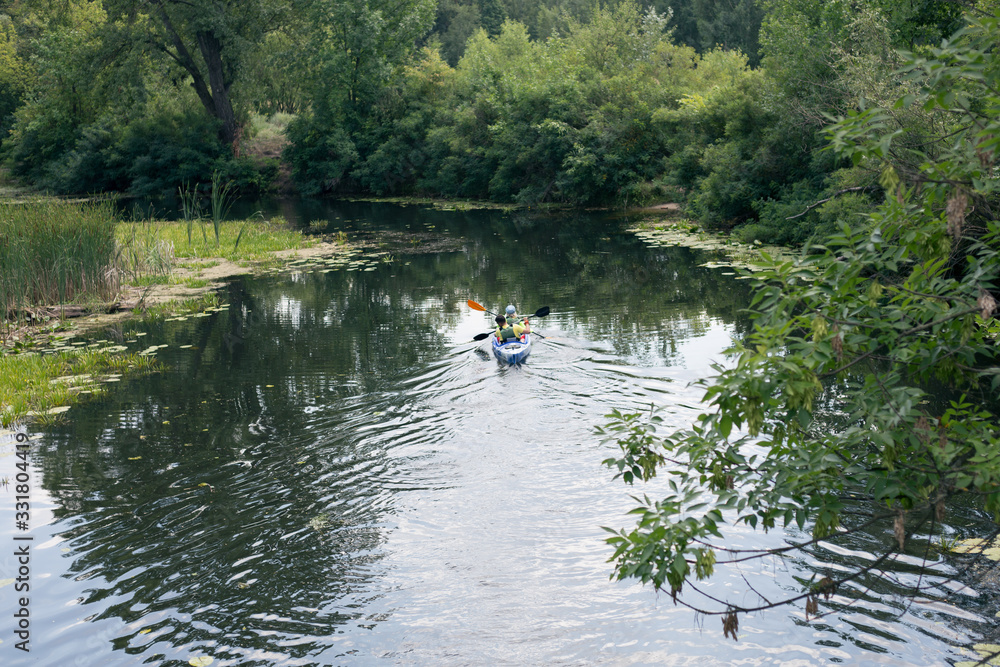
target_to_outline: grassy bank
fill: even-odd
[[[142,254],[142,248],[154,248],[156,243],[169,244],[174,258],[219,258],[243,264],[268,260],[271,253],[281,250],[305,248],[312,243],[301,234],[284,226],[281,218],[270,221],[255,219],[236,221],[223,221],[217,224],[210,220],[135,222],[123,222],[117,227],[116,234],[120,245],[139,249],[138,255]]]
[[[157,369],[155,360],[106,341],[64,343],[66,325],[52,320],[42,326],[28,314],[42,307],[73,304],[101,312],[106,303],[135,301],[135,293],[141,293],[141,307],[133,313],[133,322],[140,323],[193,309],[200,310],[219,304],[210,282],[242,271],[238,268],[266,262],[276,264],[275,251],[302,249],[316,244],[278,221],[251,220],[214,222],[210,220],[129,222],[118,219],[110,203],[70,203],[53,199],[26,202],[0,201],[0,385],[0,422],[4,425],[27,418],[49,420],[80,397],[100,393],[107,382]],[[163,285],[178,288],[176,294],[165,288],[154,300],[149,289]]]
[[[55,200],[17,202],[0,200],[0,317],[5,333],[11,321],[22,320],[29,309],[64,304],[97,305],[115,301],[125,287],[169,283],[171,273],[180,260],[224,260],[243,266],[274,260],[273,252],[310,247],[315,242],[286,227],[281,220],[215,221],[211,220],[126,222],[116,217],[111,203],[72,203]],[[178,281],[197,282],[190,276],[183,276]]]

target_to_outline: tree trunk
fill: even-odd
[[[197,37],[199,48],[208,69],[208,76],[211,93],[212,107],[207,111],[223,122],[220,131],[220,139],[228,145],[238,149],[235,145],[238,135],[238,128],[229,92],[232,81],[226,75],[222,57],[222,45],[220,41],[213,33],[205,32],[198,32]]]
[[[157,1],[153,3],[176,51],[176,53],[161,45],[162,50],[184,68],[192,76],[192,85],[203,105],[210,114],[215,117],[214,102],[202,75],[165,8],[161,2]]]
[[[196,34],[199,50],[208,70],[208,82],[186,46],[179,32],[161,0],[152,1],[174,48],[173,52],[164,45],[162,49],[188,72],[192,78],[192,84],[207,113],[223,122],[218,135],[220,140],[231,146],[238,152],[237,140],[239,135],[239,130],[235,117],[229,92],[232,81],[226,74],[226,69],[222,57],[223,45],[214,33],[201,31]]]

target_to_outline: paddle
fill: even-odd
[[[496,332],[489,332],[478,334],[474,336],[473,341],[480,341],[484,340],[489,337]],[[537,336],[542,339],[546,339],[547,337],[533,330],[529,335]]]
[[[497,314],[490,311],[480,304],[472,300],[468,300],[467,303],[471,309],[487,313],[496,316]],[[538,318],[547,316],[550,312],[550,308],[548,306],[544,306],[536,311],[533,315],[528,317],[534,317]]]
[[[471,309],[487,313],[496,316],[496,314],[488,310],[480,304],[470,299],[466,302]],[[530,317],[541,318],[546,316],[550,313],[550,309],[548,306],[544,306],[538,310]],[[472,339],[475,341],[480,341],[486,339],[495,332],[490,332],[478,334]],[[546,338],[540,334],[531,333],[537,335],[541,338]]]

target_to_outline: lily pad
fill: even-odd
[[[309,526],[313,529],[317,531],[321,531],[329,525],[329,516],[324,513],[312,518],[309,522]]]
[[[960,541],[950,549],[955,553],[976,554],[980,554],[994,561],[1000,561],[1000,537],[999,537],[991,543],[984,539],[978,538],[972,538]]]

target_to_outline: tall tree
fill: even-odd
[[[449,64],[454,66],[464,53],[468,39],[483,25],[478,3],[474,2],[463,2],[459,0],[441,0],[437,3],[436,18],[433,29],[427,38],[439,41],[439,49],[442,55]]]
[[[342,111],[359,112],[364,105],[369,104],[416,48],[418,40],[426,34],[434,20],[435,0],[313,0],[311,10],[313,29],[307,57],[314,77],[312,82],[314,106],[322,113],[340,106]]]
[[[117,26],[126,28],[126,38],[136,38],[150,50],[164,54],[188,74],[190,83],[207,113],[220,121],[220,139],[231,146],[238,141],[240,126],[237,108],[234,104],[232,89],[240,74],[268,33],[277,29],[290,14],[294,5],[306,3],[293,0],[107,0],[106,5],[111,19],[119,19]]]
[[[297,182],[304,192],[313,193],[336,188],[344,176],[365,151],[364,138],[369,133],[378,134],[384,130],[379,112],[394,102],[393,86],[404,65],[433,24],[435,8],[435,0],[312,0],[308,13],[310,28],[307,51],[303,57],[308,74],[307,87],[310,107],[288,126],[288,135],[292,144],[284,153],[292,163]]]
[[[703,53],[717,47],[729,50],[739,50],[747,56],[751,66],[759,65],[759,33],[765,10],[757,0],[647,0],[645,4],[662,13],[671,12],[675,39],[679,42],[690,46]]]
[[[503,23],[506,18],[506,13],[500,0],[479,0],[480,14],[483,27],[491,37],[499,34]]]

